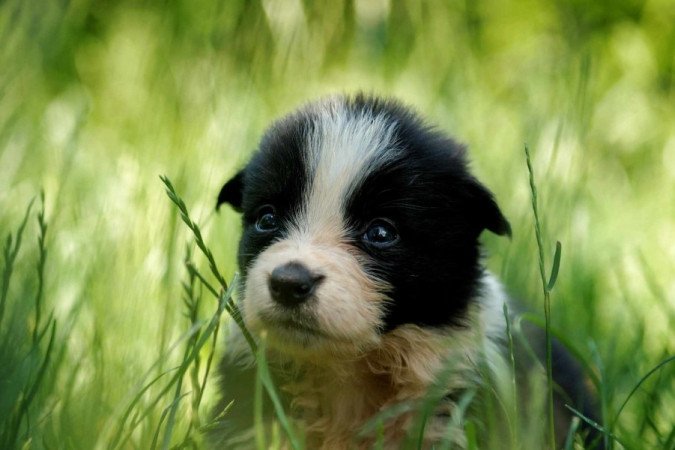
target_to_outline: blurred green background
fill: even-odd
[[[475,172],[495,193],[515,232],[512,241],[485,236],[490,268],[501,275],[510,292],[543,314],[524,145],[532,151],[549,266],[556,239],[562,241],[562,265],[553,296],[553,324],[601,374],[604,411],[611,417],[643,374],[675,351],[675,3],[671,0],[564,1],[354,0],[279,0],[67,1],[7,0],[0,2],[0,232],[14,236],[31,198],[36,199],[8,287],[5,318],[0,324],[0,416],[6,445],[31,448],[108,448],[111,431],[147,373],[157,373],[181,358],[179,354],[160,355],[190,327],[182,304],[185,249],[192,240],[166,196],[158,175],[167,174],[186,202],[228,279],[233,275],[239,220],[229,208],[214,214],[215,197],[223,182],[244,164],[268,122],[316,96],[361,90],[401,98],[469,147]],[[675,371],[670,365],[642,384],[616,425],[615,433],[642,448],[675,448]],[[53,311],[57,326],[51,361],[32,404],[18,425],[10,419],[24,393],[21,383],[39,372],[31,358],[46,352],[46,340],[31,348],[36,294],[42,298],[43,318]],[[150,408],[122,448],[149,448],[163,411],[171,399]],[[37,210],[41,188],[45,193],[47,258],[41,295],[36,267],[39,256]],[[212,377],[200,410],[205,417],[216,396]],[[196,412],[180,406],[177,427],[184,430]],[[208,298],[199,307],[204,318],[212,316],[217,303]],[[12,426],[18,430],[15,440],[6,436]],[[193,446],[204,444],[195,432]]]

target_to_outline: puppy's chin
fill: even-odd
[[[299,360],[311,360],[316,363],[336,361],[355,358],[377,345],[380,339],[378,335],[374,333],[366,339],[360,338],[352,340],[342,338],[338,339],[319,332],[293,328],[282,325],[273,325],[264,329],[269,347],[277,352]]]
[[[353,327],[349,330],[344,330],[339,334],[334,334],[341,324],[323,321],[321,323],[313,318],[312,306],[293,311],[284,311],[273,307],[253,310],[244,306],[244,319],[247,326],[256,335],[265,336],[267,346],[277,352],[298,359],[311,359],[317,361],[323,360],[327,361],[355,357],[375,347],[380,341],[380,334],[378,328],[368,327],[364,329]],[[244,302],[271,304],[269,299],[255,299],[249,296]]]

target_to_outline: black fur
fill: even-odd
[[[253,259],[265,249],[279,235],[261,235],[252,230],[258,209],[266,204],[274,205],[278,214],[288,218],[299,206],[303,190],[307,183],[306,169],[302,156],[305,135],[311,124],[311,118],[303,115],[296,114],[277,123],[265,134],[256,153],[246,167],[225,184],[218,198],[218,206],[225,202],[231,204],[237,211],[242,212],[243,232],[239,247],[238,264],[245,279],[247,268]]]
[[[357,223],[367,223],[371,217],[388,217],[396,223],[402,237],[400,245],[374,254],[377,263],[370,269],[393,285],[392,301],[385,319],[385,331],[407,324],[430,326],[460,325],[469,300],[476,296],[477,283],[482,272],[478,239],[482,231],[486,229],[500,235],[510,234],[510,228],[489,191],[469,174],[463,147],[422,122],[419,118],[397,103],[377,100],[372,104],[364,97],[357,97],[352,104],[354,108],[371,108],[375,114],[383,114],[397,124],[396,139],[403,151],[399,158],[368,177],[348,204],[347,215]],[[356,243],[366,251],[365,245]]]

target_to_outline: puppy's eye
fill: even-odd
[[[265,233],[273,232],[279,228],[279,220],[277,216],[273,207],[269,205],[266,205],[259,209],[256,222],[255,227],[258,232]]]
[[[394,244],[398,241],[399,236],[394,224],[385,219],[376,219],[371,222],[362,238],[367,243],[376,247],[385,248]]]

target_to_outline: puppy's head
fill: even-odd
[[[295,353],[353,353],[376,345],[382,334],[404,324],[436,327],[461,323],[467,306],[476,293],[481,273],[478,238],[484,229],[502,235],[511,233],[509,226],[488,190],[468,172],[464,148],[422,122],[415,114],[397,103],[364,96],[337,97],[311,104],[275,123],[266,133],[249,164],[222,188],[217,204],[228,203],[243,214],[243,234],[239,249],[239,264],[244,286],[243,311],[246,324],[254,330],[267,329],[271,344]]]

